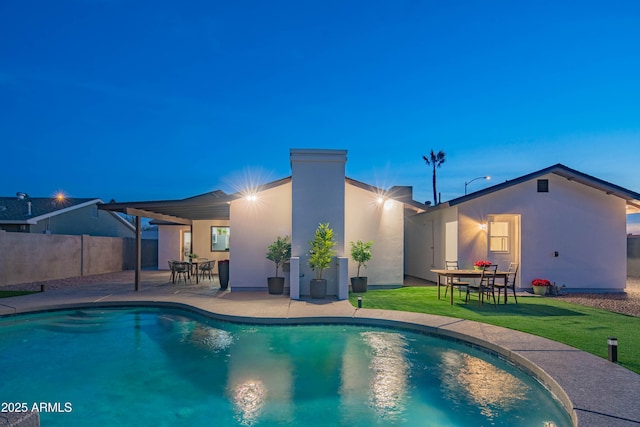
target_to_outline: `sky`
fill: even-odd
[[[0,196],[13,196],[17,191],[44,198],[61,191],[71,197],[93,197],[120,202],[185,198],[215,190],[235,192],[248,181],[269,181],[290,176],[289,148],[329,148],[348,149],[347,176],[385,189],[397,185],[413,185],[415,201],[432,200],[431,168],[421,158],[432,150],[446,152],[446,161],[437,171],[437,189],[443,202],[464,194],[465,182],[490,174],[491,181],[477,180],[469,184],[470,192],[559,163],[640,193],[640,1],[401,1],[298,0],[292,1],[3,0],[0,4],[0,141],[3,151],[0,172]]]

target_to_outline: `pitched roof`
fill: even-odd
[[[55,198],[49,198],[31,197],[25,196],[24,198],[14,197],[0,197],[0,224],[35,224],[41,220],[94,204],[102,203],[101,199],[91,198],[66,198],[62,200]]]
[[[173,224],[191,224],[193,220],[229,219],[229,206],[232,201],[244,197],[248,191],[241,191],[231,194],[227,194],[220,190],[211,192],[183,199],[158,201],[111,203],[99,205],[100,209],[144,217],[151,218]],[[346,182],[377,194],[384,194],[388,197],[402,202],[406,208],[418,212],[426,210],[426,205],[414,201],[399,192],[394,191],[395,187],[386,193],[381,189],[346,177]],[[267,183],[248,190],[253,193],[257,193],[289,183],[292,178],[291,176]]]
[[[584,173],[570,168],[562,164],[557,164],[528,174],[512,180],[508,180],[503,183],[492,186],[449,201],[447,205],[452,206],[487,195],[518,184],[531,180],[550,173],[563,177],[570,181],[574,181],[579,183],[602,191],[607,194],[616,196],[626,200],[628,213],[633,213],[640,212],[640,194]]]

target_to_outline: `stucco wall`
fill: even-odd
[[[229,259],[230,255],[229,251],[211,251],[211,226],[229,226],[231,221],[225,220],[198,220],[193,222],[193,231],[192,235],[193,249],[193,253],[197,254],[200,258],[205,258],[209,260],[216,260],[213,271],[216,275],[218,270],[218,265],[217,261]],[[230,229],[229,238],[231,239],[235,234],[234,229]]]
[[[309,241],[313,239],[316,230],[319,223],[329,223],[334,232],[336,244],[335,248],[337,256],[345,256],[345,176],[346,150],[319,150],[291,149],[292,177],[292,256],[300,256],[300,295],[310,295],[310,279],[315,278],[315,273],[308,267],[308,259]],[[327,280],[327,295],[338,295],[337,258],[328,270],[324,270],[322,278]]]
[[[487,256],[486,232],[479,231],[477,224],[486,220],[488,215],[508,213],[521,214],[521,260],[520,273],[523,287],[536,277],[546,278],[558,284],[564,284],[570,289],[598,290],[602,289],[621,290],[626,286],[626,223],[625,200],[552,174],[540,178],[549,179],[549,193],[537,192],[537,180],[535,179],[459,205],[460,234],[459,239],[459,260],[468,263]],[[557,250],[559,257],[553,255]]]
[[[437,279],[436,275],[429,270],[436,268],[444,268],[446,239],[445,232],[445,223],[457,220],[457,208],[435,209],[427,213],[423,213],[407,217],[405,221],[405,274],[415,277],[433,281]]]
[[[265,258],[267,247],[279,236],[291,235],[292,214],[291,199],[291,182],[260,192],[256,200],[238,199],[232,202],[230,207],[231,225],[231,242],[229,256],[230,262],[229,284],[232,290],[237,289],[249,290],[254,289],[267,290],[267,277],[275,275],[275,264]],[[279,272],[279,277],[285,277],[285,287],[289,286],[289,272]]]
[[[22,233],[15,233],[0,231],[0,285],[52,280],[118,271],[133,267],[134,245],[133,239],[129,239],[89,236],[53,235]]]
[[[401,203],[391,200],[386,203],[378,203],[376,194],[346,183],[345,190],[345,245],[344,256],[349,258],[349,277],[355,277],[357,273],[357,263],[351,259],[350,250],[350,242],[359,240],[366,241],[373,240],[372,257],[366,269],[361,269],[360,276],[368,276],[368,284],[372,286],[379,285],[401,285],[403,281],[404,240],[404,209]]]
[[[158,225],[158,269],[163,270],[169,270],[168,261],[175,260],[181,260],[182,232],[185,231],[190,231],[190,227],[182,225]]]

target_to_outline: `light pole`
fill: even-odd
[[[463,194],[467,195],[467,188],[469,184],[476,180],[482,179],[489,180],[490,180],[490,176],[482,176],[473,179],[467,182],[465,182],[465,193]]]

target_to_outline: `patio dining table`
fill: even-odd
[[[457,278],[475,278],[479,279],[482,275],[482,271],[473,269],[433,269],[430,271],[438,274],[437,287],[437,295],[440,300],[440,286],[443,285],[440,278],[444,277],[445,281],[444,285],[446,286],[446,280]],[[507,289],[506,287],[508,272],[504,271],[496,271],[496,278],[501,278],[504,282],[504,297],[505,305],[507,302]],[[450,304],[453,305],[453,288],[450,293]]]
[[[191,272],[195,269],[196,282],[198,285],[199,281],[199,265],[211,262],[211,260],[203,258],[201,259],[192,259],[191,258],[190,263],[192,267]]]

